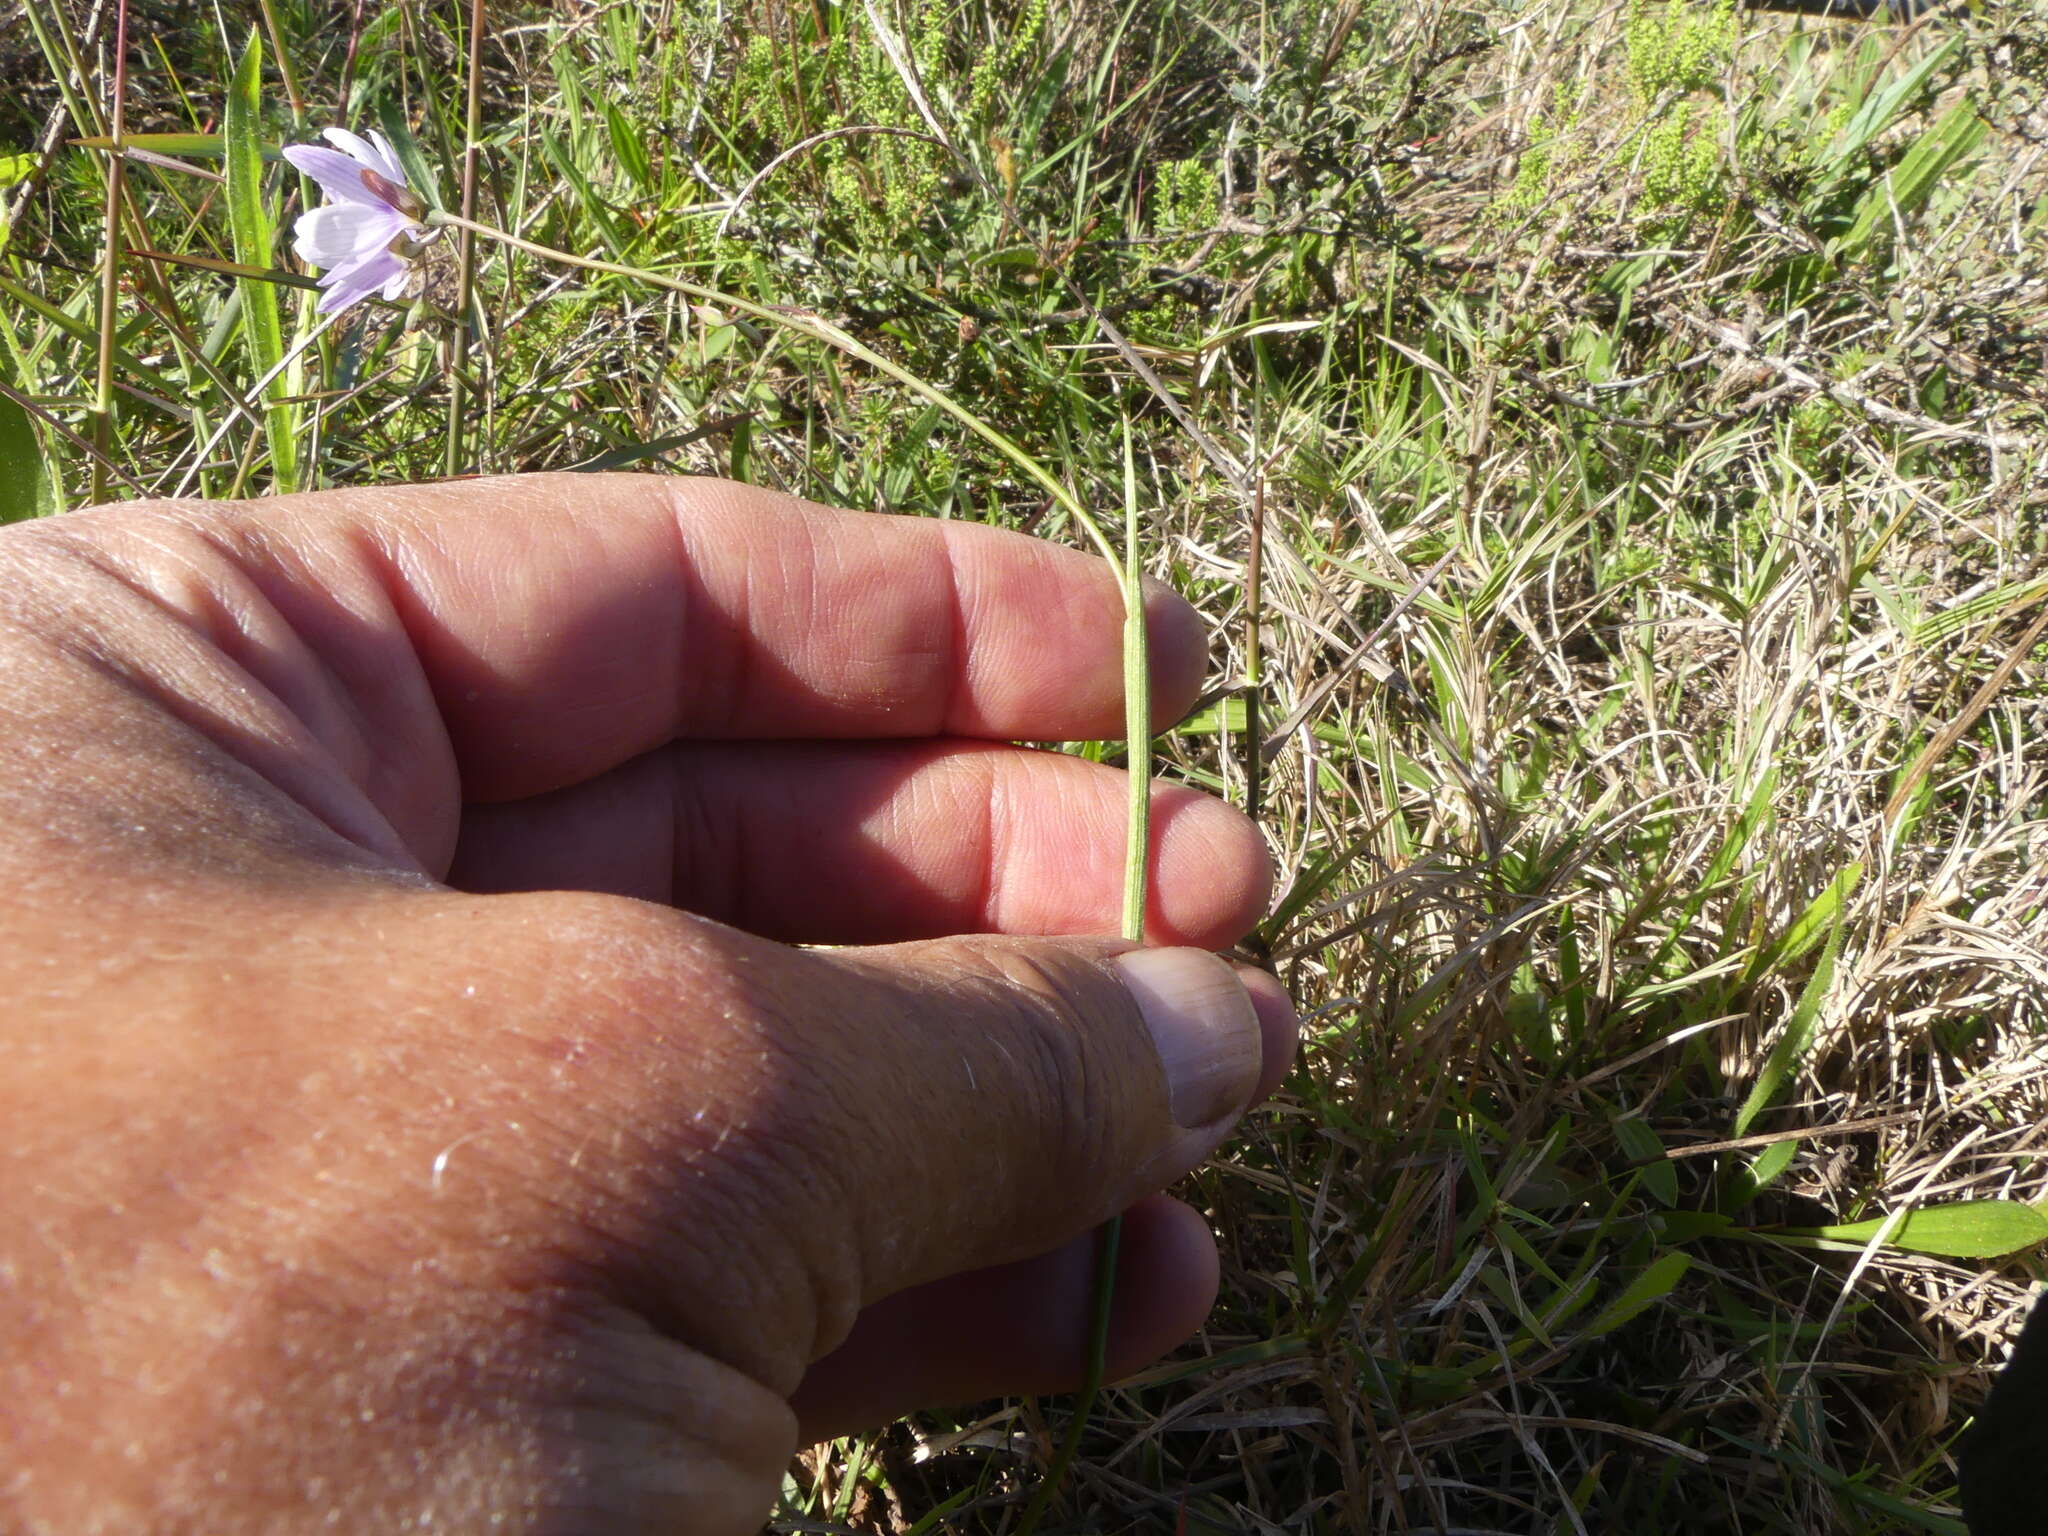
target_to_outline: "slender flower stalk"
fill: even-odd
[[[1127,940],[1143,943],[1149,879],[1148,859],[1153,756],[1148,637],[1144,620],[1142,521],[1129,413],[1123,419],[1124,562],[1122,571],[1125,618],[1123,644],[1126,753],[1129,782],[1128,826],[1130,847],[1122,909],[1122,934]]]
[[[725,292],[631,266],[578,255],[549,247],[443,210],[426,212],[423,222],[434,230],[451,226],[544,259],[642,282],[824,342],[899,382],[982,438],[1037,484],[1081,528],[1112,568],[1121,573],[1125,561],[1102,527],[1071,490],[1013,440],[981,420],[941,390],[878,353],[836,325],[809,311],[760,304]]]
[[[1144,626],[1141,522],[1129,411],[1123,418],[1125,557],[1120,571],[1126,608],[1123,641],[1126,768],[1129,780],[1128,833],[1122,924],[1124,938],[1143,942],[1149,873],[1149,837],[1152,766],[1151,709],[1148,638]],[[1122,1217],[1118,1214],[1101,1227],[1097,1247],[1096,1289],[1092,1301],[1084,1378],[1063,1437],[1018,1526],[1019,1536],[1033,1536],[1050,1506],[1063,1489],[1104,1382],[1122,1233]]]

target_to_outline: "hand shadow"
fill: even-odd
[[[1972,1536],[2037,1536],[2048,1527],[2048,1492],[2044,1492],[2044,1478],[2048,1478],[2048,1292],[2038,1299],[2011,1358],[2001,1373],[1959,1452],[1959,1478],[1964,1521]]]

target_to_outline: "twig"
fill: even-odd
[[[2014,434],[1974,431],[1893,406],[1852,385],[1823,378],[1787,359],[1761,351],[1746,340],[1736,326],[1688,314],[1681,317],[1691,326],[1716,340],[1720,346],[1773,372],[1795,386],[1820,394],[1881,424],[1906,429],[1941,440],[1965,442],[1996,451],[2023,453],[2036,451],[2042,445],[2034,438]]]
[[[1888,832],[1896,827],[1899,816],[1927,773],[1960,739],[1992,703],[2048,627],[2048,608],[2044,608],[1954,719],[1931,739],[1907,768],[1883,809],[1882,820]]]
[[[463,227],[458,232],[458,266],[455,317],[449,344],[449,391],[442,471],[449,478],[463,472],[464,416],[467,404],[466,372],[476,305],[474,290],[476,269],[474,229]],[[469,19],[467,93],[460,201],[462,219],[473,221],[481,125],[481,57],[484,26],[484,0],[472,0]]]
[[[124,191],[125,163],[119,152],[123,148],[125,113],[126,47],[128,11],[126,0],[118,0],[117,8],[109,139],[115,151],[105,165],[106,176],[95,413],[93,440],[95,450],[89,482],[89,499],[97,502],[105,499],[115,426],[115,338],[118,325],[121,240],[120,225]]]
[[[1666,1149],[1657,1156],[1632,1160],[1627,1166],[1638,1167],[1687,1158],[1750,1150],[1780,1143],[1879,1130],[1918,1118],[1920,1111],[1899,1112],[1829,1125],[1805,1126],[1783,1131],[1756,1134]]]

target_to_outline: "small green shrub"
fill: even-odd
[[[1706,212],[1718,197],[1721,175],[1717,119],[1725,115],[1710,108],[1704,110],[1693,100],[1679,100],[1647,129],[1642,160],[1642,183],[1637,205],[1642,210],[1669,210],[1688,216]]]
[[[1686,93],[1710,90],[1722,80],[1733,53],[1737,32],[1734,0],[1717,0],[1707,9],[1672,2],[1653,9],[1650,0],[1631,0],[1625,34],[1630,85],[1638,102],[1648,107],[1670,92]]]

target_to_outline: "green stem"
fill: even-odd
[[[305,120],[305,104],[294,67],[286,50],[275,12],[274,0],[260,0],[261,16],[287,98],[293,121],[295,132],[303,132]]]
[[[1123,642],[1126,756],[1130,798],[1122,936],[1135,944],[1144,942],[1149,861],[1149,823],[1152,762],[1151,699],[1143,585],[1141,525],[1129,417],[1125,415],[1123,435],[1125,510],[1124,583],[1125,624]]]
[[[1144,941],[1147,897],[1152,748],[1148,643],[1144,615],[1141,527],[1129,417],[1124,420],[1125,551],[1122,568],[1125,614],[1123,645],[1126,754],[1129,791],[1128,837],[1122,912],[1122,937],[1137,944]],[[1063,1438],[1018,1527],[1018,1536],[1033,1536],[1052,1500],[1064,1486],[1104,1380],[1122,1225],[1120,1215],[1104,1225],[1100,1236],[1085,1376]]]
[[[993,447],[1048,493],[1059,507],[1082,528],[1105,559],[1120,570],[1123,562],[1101,527],[1073,493],[1018,444],[971,413],[933,385],[897,365],[832,323],[808,312],[760,304],[729,293],[630,266],[564,252],[443,210],[427,214],[428,224],[462,229],[544,259],[639,281],[754,318],[826,344],[869,365],[948,414]]]
[[[1017,1536],[1034,1536],[1051,1503],[1064,1486],[1104,1378],[1122,1226],[1120,1215],[1102,1226],[1098,1243],[1096,1289],[1093,1302],[1085,1378],[1052,1465],[1039,1483],[1017,1529]]]
[[[1262,629],[1262,596],[1265,488],[1265,465],[1258,465],[1249,523],[1245,584],[1245,722],[1245,812],[1255,822],[1262,813],[1264,748],[1261,716],[1263,673]]]

